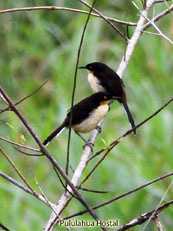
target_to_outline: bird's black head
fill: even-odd
[[[85,66],[78,67],[81,69],[86,69],[91,72],[103,72],[108,69],[110,68],[106,65],[102,63],[98,62],[92,62],[94,63],[90,63]]]

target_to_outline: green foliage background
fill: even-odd
[[[39,92],[18,106],[19,110],[25,116],[42,141],[56,127],[61,124],[71,103],[72,86],[79,43],[84,24],[86,20],[86,15],[63,11],[30,11],[0,14],[0,84],[11,98],[15,102],[33,91],[49,78],[49,81]],[[85,192],[81,192],[90,205],[94,206],[141,185],[157,177],[172,171],[173,161],[172,154],[173,122],[171,112],[173,108],[170,104],[162,112],[140,128],[137,132],[137,137],[131,135],[124,139],[110,154],[85,184],[86,188],[101,190],[107,190],[111,193],[97,195]],[[128,97],[129,106],[137,124],[155,111],[172,97],[173,50],[170,43],[158,36],[144,33],[137,45],[127,69],[123,77]],[[0,178],[0,221],[11,230],[42,230],[49,217],[51,211],[47,206],[19,189],[5,180]],[[117,33],[108,25],[102,19],[91,17],[88,25],[80,59],[80,66],[95,61],[100,61],[106,63],[116,71],[125,50],[125,46]],[[144,213],[154,209],[158,204],[170,183],[170,177],[155,184],[96,211],[97,215],[104,220],[113,219],[119,219],[120,225]],[[34,189],[39,192],[31,172],[31,167],[42,189],[50,201],[56,202],[63,191],[50,162],[45,158],[27,157],[20,155],[11,145],[1,141],[0,144],[22,172]],[[94,147],[95,151],[101,149],[124,133],[130,127],[123,109],[118,103],[114,103],[104,121],[101,134],[98,138]],[[29,134],[13,112],[6,112],[0,115],[0,135],[14,141],[37,147]],[[101,0],[97,3],[96,7],[107,16],[135,22],[138,18],[138,12],[130,1]],[[1,2],[1,9],[30,6],[51,5],[63,6],[87,10],[77,1],[30,1],[6,0]],[[66,131],[49,145],[48,149],[65,170],[65,166],[68,132]],[[92,93],[86,78],[87,73],[80,69],[77,76],[77,86],[75,98],[75,103]],[[74,170],[81,156],[83,142],[72,132],[70,164]],[[172,230],[173,220],[173,208],[169,207],[159,217],[166,230]],[[173,22],[168,15],[157,23],[161,30],[173,39]],[[18,177],[7,161],[0,155],[0,170],[20,181]],[[81,205],[74,199],[62,214],[62,218],[84,208]],[[167,8],[163,4],[156,4],[154,13],[156,14]],[[84,173],[84,177],[99,159],[95,158],[87,167]],[[173,193],[172,188],[168,193],[164,202],[171,200]],[[86,214],[78,219],[90,220],[91,216]],[[152,222],[146,230],[156,230]],[[134,28],[130,27],[128,32],[132,35]],[[0,100],[0,108],[4,108],[5,104]],[[125,32],[127,27],[117,25]],[[132,230],[141,230],[140,226]],[[135,1],[141,6],[141,1]],[[55,230],[64,230],[62,227]],[[148,30],[155,32],[152,28]],[[86,134],[86,138],[90,135]]]

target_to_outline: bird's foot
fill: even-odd
[[[84,144],[83,149],[87,146],[91,147],[90,148],[92,153],[93,153],[93,150],[94,144],[88,141],[87,141],[85,145]]]
[[[97,126],[95,129],[99,132],[97,133],[101,133],[102,131],[101,126]]]

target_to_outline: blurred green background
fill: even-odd
[[[49,79],[48,83],[37,93],[18,106],[20,111],[28,121],[41,140],[45,139],[53,129],[61,124],[71,104],[72,89],[78,48],[84,24],[86,20],[86,15],[63,11],[30,11],[0,14],[0,84],[8,94],[14,102],[31,93],[45,81]],[[85,184],[86,188],[101,190],[109,190],[108,194],[97,194],[81,192],[91,206],[101,203],[141,185],[155,178],[168,173],[172,171],[173,161],[172,153],[173,123],[172,114],[173,106],[171,104],[155,117],[137,130],[137,136],[129,135],[113,150]],[[144,33],[138,43],[123,77],[126,87],[128,103],[135,120],[136,125],[154,112],[172,97],[173,48],[167,41],[158,36]],[[0,223],[4,224],[11,230],[21,231],[36,230],[42,230],[50,215],[51,211],[46,205],[19,189],[0,177]],[[125,47],[119,35],[108,25],[102,19],[91,17],[88,25],[80,58],[80,66],[95,61],[100,61],[105,63],[116,70],[124,54]],[[102,220],[119,219],[120,226],[143,213],[153,210],[158,204],[171,182],[171,177],[95,211]],[[56,203],[64,190],[59,182],[50,162],[44,157],[26,157],[20,154],[9,144],[0,141],[0,144],[12,159],[35,190],[39,192],[32,174],[31,169],[35,175],[43,191],[50,201]],[[120,136],[130,127],[123,108],[118,103],[114,103],[104,121],[102,131],[95,144],[94,151],[101,149]],[[22,124],[13,112],[6,112],[0,115],[0,136],[37,148],[35,143]],[[129,21],[136,22],[138,18],[138,12],[130,1],[99,0],[95,6],[107,16]],[[1,4],[1,9],[30,6],[51,5],[63,6],[87,10],[82,4],[77,1],[62,0],[58,1],[34,1],[3,0]],[[65,170],[68,131],[65,131],[49,145],[48,149]],[[87,72],[79,69],[77,77],[77,85],[75,97],[75,102],[79,101],[92,93],[86,78]],[[83,142],[72,131],[70,162],[71,167],[75,170],[82,152]],[[172,231],[173,221],[173,208],[169,207],[158,216],[165,230]],[[173,39],[173,21],[168,15],[157,23],[159,27],[169,38]],[[1,154],[0,165],[0,170],[22,182],[5,159]],[[83,209],[82,205],[74,199],[64,211],[62,217],[66,216]],[[163,4],[157,4],[150,13],[157,14],[167,8]],[[96,157],[87,167],[83,176],[87,174],[100,157]],[[171,189],[163,202],[167,202],[172,199],[173,189]],[[91,220],[91,215],[85,214],[77,219]],[[146,230],[157,230],[152,221]],[[128,34],[132,35],[134,28],[130,27]],[[0,104],[1,109],[6,106],[1,99]],[[121,30],[126,32],[126,27],[118,25]],[[56,226],[55,230],[66,230]],[[132,230],[141,230],[141,227],[136,227]],[[141,8],[141,1],[136,1]],[[149,31],[155,32],[151,27]],[[86,133],[85,138],[90,136]]]

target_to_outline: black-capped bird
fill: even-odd
[[[95,129],[100,121],[101,121],[108,111],[109,109],[109,102],[116,98],[117,97],[115,97],[106,92],[100,92],[92,95],[84,99],[75,105],[74,105],[72,109],[70,109],[64,121],[61,126],[51,133],[43,143],[45,145],[47,145],[54,137],[59,135],[64,129],[69,127],[70,119],[71,112],[72,112],[72,116],[71,127],[78,133],[86,133],[91,131]]]
[[[116,99],[123,105],[128,117],[128,119],[133,129],[135,125],[134,121],[127,104],[127,100],[125,90],[125,86],[123,81],[118,75],[118,74],[105,64],[99,62],[95,62],[93,63],[88,64],[85,66],[78,67],[81,69],[87,69],[89,73],[88,76],[88,80],[90,84],[90,85],[94,92],[102,92],[104,91],[110,94],[115,97],[119,97]],[[136,134],[136,130],[134,130],[134,134]]]

